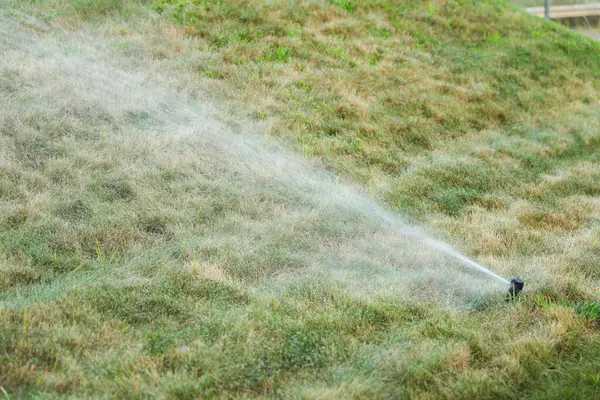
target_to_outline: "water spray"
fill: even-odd
[[[523,289],[524,282],[518,278],[507,280],[419,228],[408,223],[387,208],[379,205],[370,196],[362,195],[356,186],[342,183],[306,160],[298,158],[262,141],[260,137],[236,135],[227,125],[219,122],[220,118],[207,102],[191,102],[182,99],[180,94],[160,85],[148,85],[153,80],[144,73],[135,74],[106,65],[102,62],[103,54],[101,46],[76,44],[81,54],[64,56],[62,51],[48,51],[48,46],[54,45],[51,39],[35,40],[28,33],[11,38],[18,30],[4,27],[0,22],[0,48],[9,43],[21,52],[22,43],[29,45],[27,56],[33,70],[50,65],[62,76],[69,78],[61,80],[61,88],[76,92],[74,96],[107,103],[107,113],[118,118],[127,108],[148,110],[153,117],[151,131],[161,132],[158,137],[163,137],[163,131],[194,145],[199,151],[190,152],[189,156],[202,161],[202,166],[209,171],[231,171],[230,175],[223,177],[223,185],[243,182],[254,190],[254,186],[276,188],[273,193],[281,198],[291,199],[297,207],[289,221],[296,221],[296,215],[308,215],[314,209],[342,208],[351,215],[363,216],[370,222],[375,222],[379,228],[387,227],[399,234],[416,239],[494,281],[503,285],[510,285],[506,299],[516,298]],[[416,279],[404,273],[398,279],[421,281],[428,271],[424,271],[427,266],[422,266]],[[342,245],[331,245],[331,258],[340,257],[335,252],[344,250]],[[46,100],[46,90],[37,94],[41,102]],[[0,67],[9,64],[1,58]],[[213,154],[223,154],[225,158],[216,158]],[[274,229],[278,227],[277,220],[273,223]],[[432,277],[437,272],[432,269]],[[359,258],[358,250],[354,257]]]
[[[423,232],[417,228],[412,227],[403,229],[402,233],[421,238],[427,245],[434,247],[469,266],[484,273],[498,281],[510,285],[506,297],[506,301],[510,301],[517,298],[524,287],[524,281],[520,278],[516,277],[511,279],[510,281],[500,276],[489,269],[462,254],[445,243],[428,236]]]

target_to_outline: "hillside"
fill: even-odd
[[[600,281],[600,43],[529,15],[508,3],[489,0],[421,1],[367,0],[261,1],[11,0],[0,6],[0,390],[6,398],[139,397],[143,398],[266,397],[303,398],[592,398],[600,395],[600,343],[598,294]],[[505,277],[522,276],[528,289],[515,303],[504,303],[505,287],[423,243],[425,229]]]

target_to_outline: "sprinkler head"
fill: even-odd
[[[508,292],[506,296],[506,301],[509,301],[517,298],[519,294],[522,290],[524,286],[524,282],[522,279],[518,278],[512,278],[510,282],[510,284]]]

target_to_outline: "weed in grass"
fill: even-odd
[[[349,12],[353,11],[357,8],[358,4],[356,1],[350,0],[331,0],[332,3],[340,7]]]
[[[540,307],[546,309],[554,307],[561,307],[574,309],[579,314],[593,320],[600,318],[600,304],[599,297],[589,300],[581,301],[573,301],[566,299],[552,300],[539,293],[536,297],[537,302]]]
[[[258,61],[271,62],[277,62],[284,63],[288,61],[292,56],[294,52],[293,47],[278,45],[274,46],[268,47],[264,54]]]
[[[575,308],[578,314],[582,315],[593,320],[600,319],[600,302],[597,297],[596,299],[589,301],[583,302],[575,305]]]

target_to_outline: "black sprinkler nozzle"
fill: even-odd
[[[517,298],[520,292],[523,290],[524,286],[524,282],[522,279],[518,278],[512,278],[510,282],[510,284],[508,292],[506,296],[506,301],[509,301]]]

